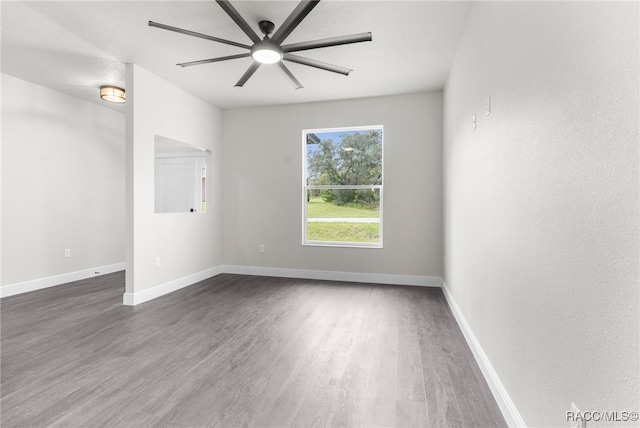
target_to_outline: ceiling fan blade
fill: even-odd
[[[249,25],[234,7],[230,4],[228,0],[215,0],[218,4],[232,19],[249,38],[255,43],[259,42],[262,40]]]
[[[330,64],[320,61],[303,57],[288,53],[284,53],[283,59],[300,64],[309,66],[324,70],[329,71],[347,76],[352,70],[347,68],[334,65]]]
[[[186,67],[205,64],[223,61],[241,58],[245,58],[250,56],[250,53],[243,53],[245,54],[240,54],[222,57],[201,60],[175,64],[182,67]]]
[[[292,81],[296,87],[296,89],[300,89],[304,87],[303,86],[286,66],[283,62],[279,62],[279,64],[281,68],[287,75]]]
[[[236,84],[235,87],[242,87],[247,81],[255,72],[259,67],[260,67],[261,63],[254,61],[251,65]]]
[[[372,41],[372,35],[371,31],[366,33],[362,33],[351,35],[334,37],[311,41],[295,43],[281,46],[282,50],[285,52],[293,52],[342,45],[363,42]]]
[[[303,0],[297,6],[294,10],[280,26],[271,39],[278,44],[282,43],[288,36],[300,23],[314,7],[318,4],[320,0],[307,1]]]
[[[171,26],[154,22],[149,20],[148,24],[149,26],[171,31],[191,36],[213,41],[230,45],[247,49],[250,49],[250,46],[240,43],[200,33]]]

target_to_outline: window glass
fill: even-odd
[[[368,127],[303,131],[305,161],[304,170],[304,199],[303,244],[314,245],[340,245],[374,247],[382,247],[383,139],[382,125]]]

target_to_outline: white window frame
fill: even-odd
[[[384,160],[384,129],[383,125],[368,125],[362,126],[311,129],[302,130],[302,137],[302,214],[302,246],[308,246],[337,247],[363,248],[383,248],[383,208]],[[380,130],[382,135],[382,157],[381,161],[382,181],[382,185],[327,185],[311,186],[307,185],[307,134],[316,133],[362,131],[368,130]],[[358,242],[324,241],[311,241],[307,239],[307,195],[309,190],[315,190],[318,189],[344,190],[363,189],[377,189],[380,195],[379,214],[379,242],[375,243]]]

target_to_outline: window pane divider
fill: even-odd
[[[353,189],[380,189],[384,186],[380,185],[305,185],[306,189],[310,190],[331,189],[339,190],[342,189],[346,190]]]

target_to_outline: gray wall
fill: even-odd
[[[446,281],[460,308],[528,426],[568,426],[564,415],[574,401],[580,410],[639,410],[639,298],[638,75],[638,3],[546,2],[479,2],[474,6],[445,90],[445,203]],[[491,115],[484,115],[487,96],[492,98]],[[472,129],[472,114],[478,113],[478,129]]]
[[[442,172],[441,168],[442,128],[442,93],[423,93],[417,94],[354,100],[223,111],[223,168],[224,264],[230,265],[441,277],[442,273]],[[361,126],[366,125],[384,125],[384,249],[314,247],[302,246],[302,130],[332,127]],[[258,253],[259,244],[265,244],[265,253]]]
[[[3,74],[2,75],[2,285],[9,285],[124,262],[125,212],[125,174],[124,114]],[[71,249],[71,257],[64,258],[64,249]]]

